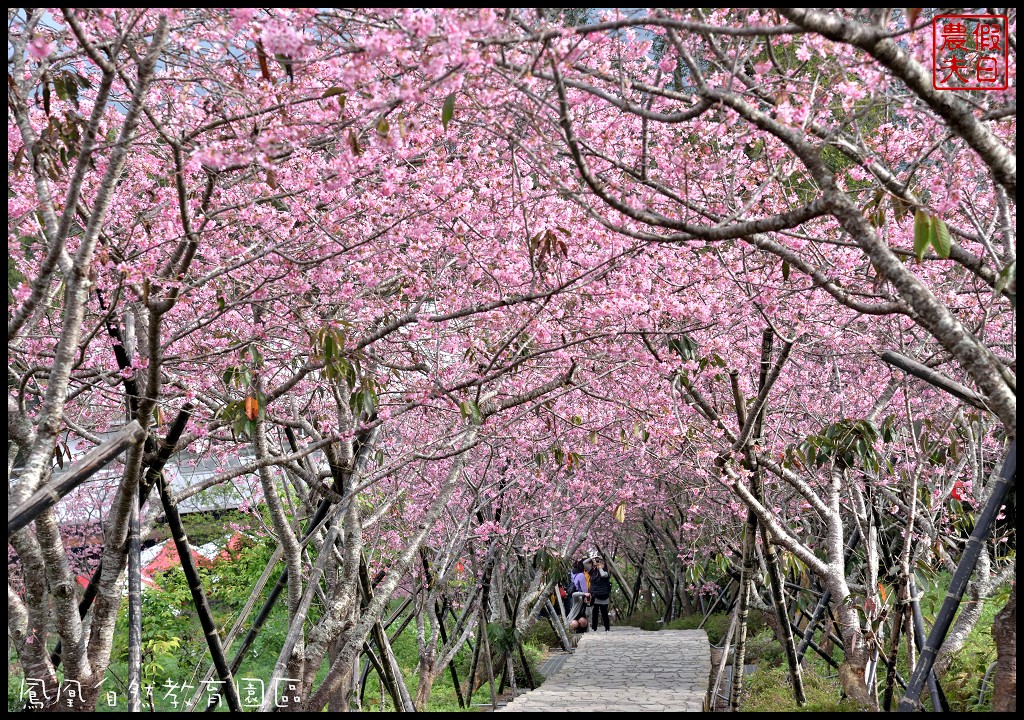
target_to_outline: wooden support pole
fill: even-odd
[[[722,653],[708,699],[708,708],[711,712],[716,710],[719,697],[719,690],[724,674],[725,667],[727,663],[733,635],[737,626],[738,614],[738,608],[733,611],[728,630],[723,644]]]
[[[127,541],[128,569],[128,637],[127,706],[128,712],[141,712],[141,688],[142,682],[141,667],[142,663],[141,652],[142,637],[141,616],[141,550],[139,504],[139,484],[133,479],[129,504],[129,529]]]
[[[805,705],[807,701],[802,678],[800,662],[797,656],[792,628],[789,623],[788,610],[786,606],[782,574],[775,547],[771,544],[767,529],[762,526],[761,531],[762,543],[769,576],[773,603],[783,636],[780,640],[783,646],[787,658],[794,697],[799,706]]]
[[[930,674],[939,649],[944,641],[961,601],[991,528],[1008,492],[1015,482],[1016,462],[1016,438],[1010,445],[998,478],[991,489],[989,496],[971,534],[952,579],[947,593],[931,631],[924,645],[917,665],[908,683],[908,688],[899,708],[901,712],[920,710],[919,696]]]
[[[177,509],[162,473],[158,483],[162,506],[183,571],[206,639],[211,658],[222,686],[222,692],[227,701],[229,709],[233,712],[243,711],[233,677],[233,673],[225,656],[221,640],[192,555],[192,550]]]
[[[65,473],[54,476],[52,480],[41,487],[13,512],[8,515],[8,538],[34,520],[41,512],[56,505],[61,499],[115,459],[130,446],[139,444],[145,440],[147,434],[137,421],[133,420],[122,428],[114,435],[93,449]]]

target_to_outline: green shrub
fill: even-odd
[[[712,644],[719,645],[723,642],[731,620],[731,616],[727,614],[711,614],[704,622],[704,616],[699,614],[680,617],[665,625],[665,629],[676,630],[696,629],[700,628],[707,632],[709,640]],[[748,623],[748,634],[754,634],[764,627],[763,621],[759,622],[755,619],[755,613],[751,613]]]
[[[535,646],[539,648],[548,647],[561,647],[561,641],[546,619],[541,618],[534,625],[523,637],[524,642]]]
[[[638,610],[621,622],[622,625],[636,627],[648,631],[654,631],[662,629],[663,625],[660,621],[659,615],[653,610]]]
[[[785,652],[781,644],[774,636],[770,629],[766,629],[752,637],[748,637],[745,656],[746,663],[770,667],[778,667],[786,664]]]

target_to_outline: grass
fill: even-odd
[[[824,661],[807,658],[802,673],[807,704],[802,707],[797,706],[793,696],[787,668],[783,665],[771,667],[764,664],[758,664],[758,670],[744,679],[744,689],[741,710],[745,712],[784,712],[788,711],[811,712],[856,712],[860,709],[854,702],[840,699],[840,690],[838,680],[826,672],[831,669]]]

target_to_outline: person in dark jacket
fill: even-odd
[[[609,607],[611,588],[611,580],[609,572],[605,568],[604,558],[596,557],[590,579],[590,590],[593,600],[593,607],[591,621],[591,629],[596,632],[598,627],[598,617],[600,612],[606,632],[610,631]]]

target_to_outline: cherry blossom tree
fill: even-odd
[[[56,693],[61,682],[81,682],[77,708],[91,710],[108,667],[127,569],[131,651],[139,651],[139,540],[166,517],[182,558],[191,557],[176,507],[213,491],[239,492],[264,512],[277,547],[262,583],[284,566],[259,618],[283,595],[290,623],[267,687],[298,678],[301,710],[346,709],[358,694],[353,672],[365,656],[390,686],[396,706],[424,708],[432,686],[470,635],[495,622],[517,638],[542,614],[563,563],[591,544],[657,560],[666,622],[688,602],[693,566],[715,556],[741,574],[740,607],[774,604],[781,638],[796,658],[779,568],[802,565],[831,597],[843,631],[845,692],[875,708],[880,639],[889,631],[895,657],[902,625],[883,626],[886,585],[907,599],[913,559],[954,564],[959,540],[932,559],[935,540],[957,536],[944,503],[955,482],[980,504],[998,481],[996,459],[1015,432],[1015,110],[1012,93],[940,93],[920,79],[932,38],[927,20],[895,12],[715,11],[547,14],[531,11],[279,9],[189,10],[9,10],[9,511],[52,489],[67,461],[87,483],[9,538],[24,581],[9,585],[9,629],[25,673]],[[59,526],[73,504],[103,517],[103,555],[81,597]],[[406,597],[417,629],[419,687],[409,696],[383,629],[393,598]],[[989,543],[947,655],[977,620],[977,599],[1012,578],[1012,569]],[[880,361],[883,351],[899,351],[963,383],[957,397],[920,385]],[[262,621],[241,641],[207,632],[213,674],[229,685]],[[112,480],[90,481],[84,454],[121,433]],[[176,487],[168,465],[187,453],[217,466],[202,483]],[[209,621],[204,587],[184,562],[197,614]],[[772,588],[754,585],[757,532]]]

